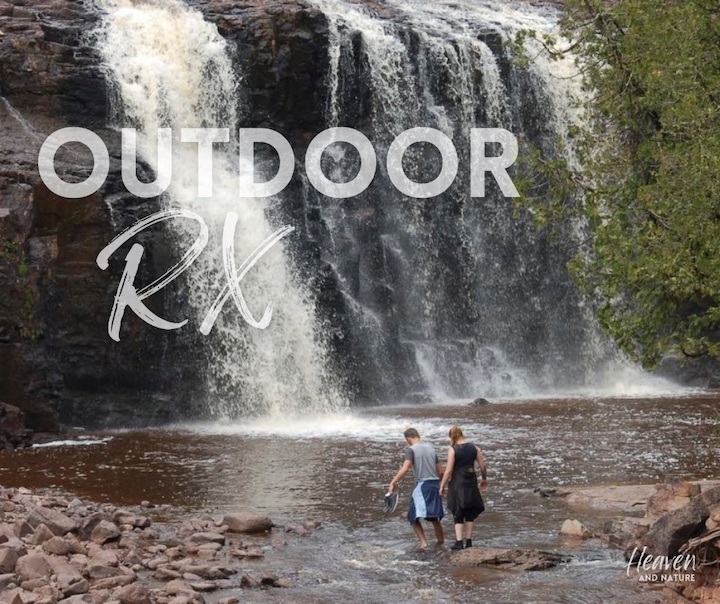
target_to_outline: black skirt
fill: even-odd
[[[466,521],[471,521],[484,511],[485,507],[478,485],[476,472],[461,469],[453,473],[448,488],[448,495],[447,506],[449,511],[455,516],[463,516]]]

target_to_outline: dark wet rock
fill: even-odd
[[[255,578],[252,574],[246,573],[241,576],[240,583],[241,587],[252,588],[260,587],[261,583],[259,579]]]
[[[472,406],[483,406],[488,405],[491,403],[485,398],[480,397],[475,399],[470,403],[471,405]]]
[[[681,546],[689,539],[698,535],[704,530],[705,522],[709,516],[709,510],[706,503],[698,498],[692,500],[683,507],[667,513],[658,519],[651,527],[643,539],[643,543],[648,547],[648,552],[655,556],[673,556],[677,555]]]
[[[12,449],[29,445],[31,441],[32,432],[25,427],[25,415],[18,407],[0,402],[0,449]]]
[[[216,591],[218,588],[215,583],[209,582],[196,581],[192,581],[190,584],[193,590],[198,592],[202,592],[204,593]]]
[[[560,563],[569,561],[569,557],[557,553],[538,550],[528,550],[474,547],[453,553],[450,563],[457,566],[471,567],[485,565],[521,571],[528,571],[543,570],[554,567]]]

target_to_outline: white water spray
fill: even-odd
[[[164,200],[168,205],[190,210],[202,216],[210,228],[211,240],[197,263],[186,273],[193,318],[198,324],[225,283],[220,242],[225,218],[230,211],[239,215],[234,242],[239,265],[274,229],[266,217],[268,200],[238,197],[237,147],[232,144],[216,145],[213,156],[213,197],[197,199],[197,145],[179,142],[180,128],[230,128],[231,138],[238,127],[237,94],[238,80],[230,56],[230,49],[213,24],[205,21],[200,13],[177,0],[95,0],[102,13],[102,23],[97,35],[107,75],[118,97],[118,126],[138,128],[138,148],[143,159],[154,169],[157,163],[157,127],[173,128],[173,176]],[[282,242],[275,245],[242,281],[243,291],[253,316],[260,317],[267,303],[274,303],[274,316],[268,328],[260,331],[243,322],[236,308],[227,303],[215,325],[206,374],[209,410],[222,419],[261,415],[285,419],[298,414],[332,412],[347,406],[329,372],[327,355],[315,318],[314,306],[305,288],[292,277]],[[181,252],[195,236],[190,225],[175,221],[172,226]]]

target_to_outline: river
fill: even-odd
[[[97,501],[133,506],[142,500],[171,505],[164,513],[172,519],[201,512],[249,511],[266,512],[277,524],[315,518],[324,528],[278,551],[278,563],[298,572],[298,585],[291,601],[368,603],[394,600],[428,602],[638,603],[655,602],[658,596],[625,578],[623,555],[605,548],[597,539],[575,544],[557,534],[564,518],[576,517],[592,528],[600,528],[611,512],[569,509],[561,499],[543,498],[532,491],[541,486],[653,483],[676,478],[718,478],[720,394],[688,393],[649,397],[579,398],[520,400],[473,406],[466,401],[411,407],[375,407],[335,416],[288,419],[277,418],[243,424],[187,424],[158,430],[88,433],[76,442],[1,453],[0,483],[7,486],[54,487]],[[447,548],[419,554],[410,528],[401,518],[412,485],[409,476],[401,484],[401,503],[394,515],[385,515],[381,508],[386,485],[402,461],[404,428],[413,425],[446,456],[448,427],[457,423],[484,449],[489,469],[488,508],[476,525],[475,544],[502,547],[540,548],[570,554],[573,560],[550,571],[525,573],[453,568]],[[243,602],[279,601],[276,591],[242,591]],[[446,532],[452,528],[446,517]]]

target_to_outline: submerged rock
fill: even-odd
[[[531,549],[527,550],[495,548],[472,547],[454,553],[451,558],[451,563],[456,566],[468,567],[485,565],[521,571],[529,571],[544,570],[554,567],[560,563],[569,561],[571,557],[562,555],[557,553]]]

